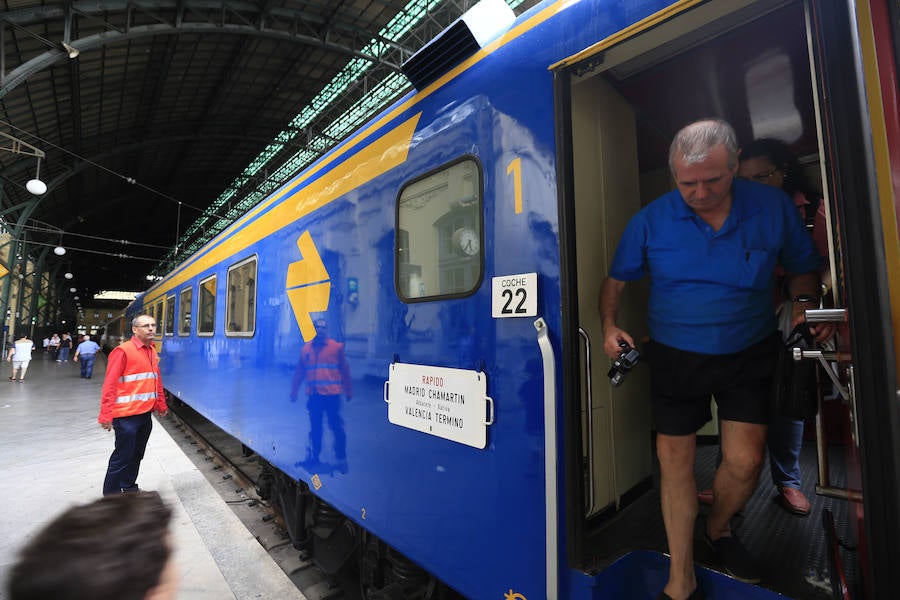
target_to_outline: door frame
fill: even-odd
[[[891,190],[879,190],[878,159],[886,153],[884,123],[877,114],[882,98],[866,94],[868,74],[862,60],[866,34],[872,35],[866,23],[858,20],[859,11],[868,11],[867,2],[811,0],[811,35],[825,138],[822,150],[830,170],[828,184],[842,238],[841,265],[845,280],[843,292],[852,329],[850,344],[855,371],[856,414],[863,491],[862,558],[868,598],[890,597],[900,586],[900,544],[900,521],[897,517],[900,500],[900,407],[897,385],[897,358],[892,338],[900,324],[893,323],[889,281],[890,266],[886,258],[893,244],[886,238],[882,224],[882,194],[889,194]]]

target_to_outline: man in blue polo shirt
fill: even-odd
[[[820,259],[788,195],[770,186],[736,179],[739,152],[733,128],[723,120],[709,119],[690,124],[677,133],[670,148],[669,165],[677,187],[642,209],[628,223],[599,296],[606,354],[615,359],[623,340],[634,347],[634,339],[615,322],[625,283],[650,275],[648,323],[652,341],[643,348],[651,370],[652,407],[661,475],[661,505],[671,560],[668,580],[658,599],[703,598],[694,574],[692,538],[698,509],[693,471],[697,430],[711,418],[710,398],[715,397],[720,418],[723,458],[714,478],[715,501],[706,524],[706,540],[728,573],[740,580],[754,583],[761,580],[755,562],[730,530],[730,520],[744,505],[756,486],[764,454],[769,397],[780,338],[772,305],[775,263],[781,264],[791,275],[788,286],[792,298],[817,299]],[[794,323],[800,323],[813,302],[794,302]],[[819,339],[831,335],[830,325],[812,329]]]
[[[92,341],[90,335],[85,335],[83,340],[77,347],[74,357],[74,362],[81,362],[81,378],[90,379],[92,376],[93,367],[97,351],[100,349],[98,345]]]

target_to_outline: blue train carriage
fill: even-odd
[[[840,228],[871,237],[854,218],[865,205],[854,201],[847,177],[877,170],[845,155],[844,144],[872,144],[853,124],[857,90],[833,89],[855,62],[854,44],[827,44],[828,34],[843,41],[856,20],[833,3],[776,1],[707,2],[543,2],[518,17],[492,17],[502,31],[483,35],[462,19],[404,65],[415,89],[268,198],[158,282],[134,305],[156,316],[166,389],[256,451],[273,467],[263,487],[281,504],[294,543],[308,548],[321,568],[335,571],[354,558],[366,592],[401,590],[409,597],[439,597],[444,584],[468,598],[550,598],[653,597],[666,580],[666,560],[657,552],[626,553],[629,538],[616,540],[624,551],[602,553],[588,543],[589,534],[650,489],[653,468],[647,374],[637,368],[620,388],[608,386],[595,298],[626,220],[646,202],[671,187],[664,157],[673,132],[694,118],[715,114],[731,120],[744,137],[766,127],[758,106],[770,107],[812,159],[828,193],[835,306],[869,302],[862,310],[886,311],[843,279],[857,246],[837,243]],[[297,381],[302,347],[320,335],[316,320],[325,319],[329,337],[343,344],[351,375],[341,401],[326,407],[309,402]],[[768,598],[778,594],[704,570],[700,579],[710,597]],[[637,286],[623,300],[622,324],[640,339],[647,292]],[[806,45],[807,33],[817,51],[840,58],[829,73]],[[792,87],[791,95],[754,83],[762,73]],[[873,341],[883,334],[860,325],[851,338]],[[890,356],[857,349],[890,372]],[[890,544],[874,535],[868,542],[891,556]],[[885,9],[884,1],[859,2],[862,11]],[[825,172],[823,155],[845,170]],[[845,470],[861,469],[852,455]],[[896,440],[896,426],[880,434]],[[868,126],[885,127],[866,115]]]

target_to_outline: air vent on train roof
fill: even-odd
[[[458,19],[408,59],[400,68],[417,90],[421,90],[483,47],[508,29],[515,20],[515,14],[504,0],[481,0]]]

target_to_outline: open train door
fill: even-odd
[[[618,510],[623,497],[642,487],[649,487],[652,470],[652,454],[648,372],[640,364],[615,388],[607,376],[611,364],[603,349],[602,326],[598,310],[599,290],[628,219],[641,208],[637,159],[635,111],[619,93],[601,79],[572,77],[572,73],[560,73],[557,80],[558,106],[563,107],[561,118],[572,125],[557,129],[572,137],[561,145],[572,150],[571,157],[563,157],[561,164],[571,164],[571,173],[564,176],[572,193],[561,204],[561,250],[563,257],[563,288],[569,290],[564,310],[567,332],[564,352],[569,359],[564,365],[567,396],[574,400],[567,402],[566,472],[569,556],[581,556],[583,539],[592,518]],[[620,322],[639,339],[646,335],[647,285],[627,289],[620,307]]]
[[[824,150],[829,208],[833,217],[834,303],[841,310],[838,349],[846,358],[840,362],[841,379],[850,402],[855,450],[848,465],[848,495],[855,504],[865,598],[894,598],[900,586],[900,518],[900,392],[897,385],[900,368],[900,244],[898,240],[898,199],[900,195],[900,126],[897,90],[897,3],[891,9],[886,0],[811,0],[806,6],[820,115],[820,147]],[[840,497],[841,492],[821,483],[817,492]]]
[[[664,153],[676,129],[693,118],[718,114],[738,123],[742,138],[762,137],[746,120],[751,100],[746,84],[743,58],[767,55],[785,36],[798,43],[801,59],[789,70],[798,83],[778,100],[802,112],[803,134],[811,131],[822,161],[822,178],[830,218],[831,268],[835,283],[831,293],[840,327],[840,384],[853,414],[856,450],[850,454],[848,484],[839,489],[823,477],[816,493],[845,500],[857,512],[867,597],[892,597],[897,586],[900,530],[900,412],[897,375],[900,368],[900,251],[897,222],[900,171],[895,57],[897,32],[888,13],[888,0],[735,0],[731,2],[679,2],[553,66],[556,85],[563,304],[563,379],[566,390],[579,390],[582,404],[567,404],[566,487],[569,557],[581,557],[580,547],[589,535],[591,516],[613,507],[647,472],[643,465],[622,460],[649,457],[649,424],[640,373],[635,369],[621,390],[634,395],[620,402],[605,376],[610,363],[602,352],[595,296],[627,217],[671,186]],[[641,298],[623,299],[622,326],[640,338]],[[764,97],[760,118],[772,118],[770,96]],[[707,93],[691,95],[679,106],[680,90],[696,88]],[[638,134],[637,150],[648,160],[634,160],[635,121]],[[591,340],[590,358],[585,345],[579,339]],[[813,79],[799,80],[801,70]]]
[[[578,306],[578,331],[581,342],[580,386],[584,495],[583,515],[589,519],[608,509],[618,508],[623,495],[650,478],[652,453],[650,440],[649,377],[644,367],[623,375],[621,383],[614,387],[608,377],[610,362],[603,350],[602,326],[598,309],[599,290],[627,221],[641,209],[637,160],[635,111],[616,91],[599,77],[573,83],[571,90],[574,184],[574,219]],[[626,289],[620,307],[619,322],[639,340],[646,336],[645,316],[647,308],[648,286],[640,284]]]

